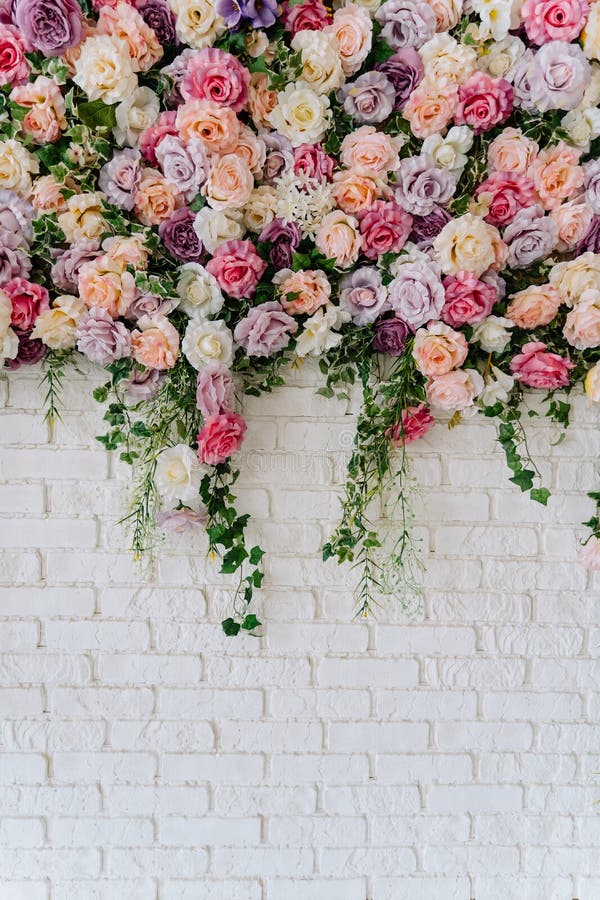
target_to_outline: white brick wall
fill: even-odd
[[[0,813],[0,897],[4,900],[518,900],[598,900],[600,891],[600,674],[600,579],[587,578],[574,562],[579,524],[592,510],[581,491],[600,485],[598,411],[576,400],[577,426],[562,444],[550,447],[553,431],[541,421],[530,424],[531,442],[555,495],[545,511],[511,488],[490,424],[478,419],[452,432],[436,430],[415,449],[415,469],[424,490],[418,530],[428,551],[424,620],[408,622],[397,609],[382,609],[378,621],[352,621],[351,573],[319,562],[319,549],[335,516],[345,453],[352,440],[352,420],[344,403],[327,402],[310,391],[316,370],[305,366],[286,390],[248,403],[249,435],[238,495],[255,518],[270,559],[261,610],[268,624],[263,638],[226,639],[217,625],[226,607],[228,582],[203,561],[203,547],[186,538],[169,538],[148,579],[127,554],[127,537],[117,523],[127,470],[94,444],[101,417],[88,400],[89,380],[69,381],[64,418],[51,435],[42,420],[36,374],[19,372],[0,380]]]

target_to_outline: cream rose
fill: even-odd
[[[330,100],[325,96],[318,94],[302,81],[286,85],[285,91],[278,93],[278,101],[276,107],[268,114],[268,119],[274,129],[278,131],[290,140],[292,146],[297,147],[304,143],[316,143],[322,139],[331,122]]]
[[[262,185],[253,190],[243,210],[243,221],[246,228],[250,231],[256,234],[260,234],[269,222],[273,221],[278,200],[277,192],[270,185]]]
[[[39,339],[48,347],[55,350],[72,348],[76,345],[77,337],[77,325],[86,308],[81,298],[68,295],[62,295],[54,299],[52,308],[44,311],[38,316],[31,335],[32,339]]]
[[[361,239],[358,220],[340,210],[335,210],[324,217],[320,228],[315,239],[316,246],[326,258],[334,259],[337,266],[345,269],[356,262],[360,253],[361,245]]]
[[[177,293],[180,299],[179,308],[190,316],[195,316],[199,315],[205,317],[218,313],[224,304],[224,299],[216,279],[201,265],[197,263],[186,263],[181,268],[181,273],[177,285]]]
[[[485,70],[494,77],[510,80],[515,66],[524,53],[526,48],[524,43],[517,37],[510,36],[499,42],[494,43],[482,53],[479,59],[479,66]]]
[[[514,327],[514,323],[510,319],[496,316],[489,316],[474,326],[471,340],[480,344],[481,349],[488,353],[496,352],[500,353],[504,351],[510,340],[510,329]]]
[[[28,198],[32,188],[32,182],[31,175],[40,171],[37,157],[30,153],[20,142],[13,139],[5,139],[0,142],[0,189],[15,190],[22,198]]]
[[[474,49],[458,42],[450,34],[438,33],[418,50],[428,78],[436,80],[445,80],[461,84],[475,71],[477,64],[477,55]]]
[[[335,35],[321,31],[312,31],[304,30],[296,33],[291,42],[292,49],[301,54],[302,68],[301,78],[308,86],[318,94],[326,94],[342,86],[345,80],[339,49]]]
[[[479,401],[483,407],[493,406],[497,403],[506,403],[515,384],[515,380],[512,376],[505,373],[495,366],[491,365],[485,377],[485,386],[479,397]]]
[[[588,59],[593,59],[600,60],[600,3],[592,3],[587,19],[586,23],[580,36],[583,46],[584,52]]]
[[[436,258],[445,274],[452,275],[464,270],[472,272],[478,277],[495,264],[497,249],[500,239],[498,230],[470,212],[447,223],[434,241],[433,246]]]
[[[194,229],[202,243],[209,253],[213,254],[219,245],[227,241],[242,238],[244,231],[244,226],[242,222],[242,211],[234,209],[220,210],[204,207],[197,215],[194,221]]]
[[[199,370],[210,363],[219,363],[227,367],[231,364],[233,357],[233,338],[231,332],[222,320],[212,321],[198,316],[189,320],[182,343],[182,351],[192,366]]]
[[[587,397],[594,402],[600,403],[600,362],[597,362],[588,372],[585,381],[585,392]]]
[[[99,193],[85,193],[74,195],[68,198],[66,211],[60,214],[57,220],[69,243],[74,243],[80,240],[96,240],[109,229],[103,215],[103,195]]]
[[[126,144],[131,147],[136,147],[139,142],[139,136],[144,130],[154,124],[160,113],[160,102],[154,91],[147,87],[138,87],[130,96],[118,105],[115,112],[116,118],[116,127],[112,130],[116,140],[121,146]]]
[[[573,306],[585,290],[592,289],[597,289],[600,282],[600,255],[589,251],[572,260],[556,264],[549,273],[549,281],[556,289],[565,303],[569,306]]]
[[[101,99],[108,104],[119,103],[131,95],[138,86],[137,78],[134,72],[127,45],[124,41],[105,35],[96,35],[87,38],[82,45],[79,55],[75,62],[75,73],[73,80],[87,95],[91,101]]]
[[[193,449],[184,443],[163,450],[157,457],[154,477],[156,488],[161,498],[169,502],[181,501],[183,503],[193,502],[198,496],[199,488],[204,472]]]
[[[224,21],[216,12],[214,4],[211,0],[169,0],[169,5],[176,17],[176,32],[182,43],[186,44],[195,49],[212,46],[217,38],[221,36],[226,30]]]
[[[296,352],[299,357],[318,356],[338,345],[342,339],[342,335],[337,331],[345,321],[349,321],[351,315],[330,303],[321,308],[304,323],[303,330],[296,343]]]
[[[571,143],[585,152],[589,152],[591,141],[600,136],[600,110],[596,107],[591,107],[583,108],[581,105],[575,109],[567,112],[560,125],[565,128],[569,136]]]
[[[445,137],[439,134],[426,137],[423,143],[421,152],[432,156],[437,167],[449,170],[453,174],[459,177],[467,162],[467,154],[473,143],[473,131],[467,126],[455,126],[450,128]]]

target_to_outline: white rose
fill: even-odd
[[[492,364],[490,371],[485,378],[485,386],[479,398],[483,406],[494,406],[497,402],[506,403],[513,388],[516,380],[511,376],[503,372]]]
[[[500,241],[500,235],[496,228],[490,225],[472,213],[468,213],[447,223],[433,242],[435,257],[445,275],[452,275],[463,269],[472,272],[478,277],[496,262],[496,249]]]
[[[313,31],[304,30],[296,33],[291,44],[293,50],[301,53],[302,67],[302,80],[318,94],[326,94],[342,86],[345,80],[338,44],[335,35],[319,31]]]
[[[524,43],[518,37],[508,36],[504,40],[494,43],[483,51],[479,61],[480,67],[494,77],[500,77],[511,81],[515,66],[524,53],[526,48]]]
[[[265,227],[273,220],[278,201],[278,195],[274,188],[268,185],[261,185],[253,191],[243,210],[243,221],[246,228],[250,231],[256,234],[260,234]]]
[[[177,292],[180,299],[179,308],[190,316],[195,316],[199,315],[205,317],[218,313],[224,304],[224,299],[216,279],[201,265],[197,263],[186,263],[181,268],[181,274],[177,286]]]
[[[4,364],[5,360],[9,359],[13,359],[17,356],[19,347],[19,340],[12,328],[8,328],[4,333],[0,334],[0,365]]]
[[[176,32],[182,43],[186,44],[195,49],[200,49],[213,45],[216,39],[224,33],[226,29],[224,21],[216,12],[214,4],[211,0],[169,0],[169,5],[176,17]]]
[[[449,170],[453,174],[459,177],[467,162],[466,153],[471,149],[473,142],[473,133],[468,126],[453,126],[444,137],[438,134],[427,137],[424,141],[422,147],[422,153],[431,154],[437,167]]]
[[[320,141],[324,136],[331,122],[330,100],[325,96],[316,94],[304,81],[287,84],[284,92],[279,92],[277,106],[269,113],[267,117],[273,128],[289,139],[293,147],[297,147],[304,143],[314,144]]]
[[[369,12],[372,17],[374,15],[381,5],[381,0],[340,0],[334,0],[333,7],[334,9],[347,7],[355,4]]]
[[[19,141],[12,139],[5,139],[0,142],[0,189],[7,189],[16,191],[21,197],[28,198],[32,188],[31,174],[39,172],[39,166],[37,158],[27,150]]]
[[[582,293],[589,289],[596,289],[600,280],[600,254],[587,251],[576,258],[554,265],[549,274],[549,281],[558,292],[566,305],[570,307],[577,303]]]
[[[180,501],[187,504],[197,498],[201,481],[204,473],[193,450],[188,445],[180,444],[163,450],[157,457],[154,480],[157,491],[162,498],[170,502]]]
[[[231,332],[222,320],[214,321],[198,316],[189,320],[182,343],[182,350],[191,365],[198,370],[211,363],[220,363],[229,368],[233,358],[233,340]]]
[[[421,57],[428,78],[439,80],[446,80],[456,83],[461,84],[476,70],[477,54],[474,48],[459,43],[450,34],[438,33],[421,47],[418,52]]]
[[[481,349],[488,353],[495,352],[503,352],[510,340],[510,329],[515,325],[510,319],[494,316],[489,316],[474,327],[471,340],[480,344]]]
[[[319,308],[317,312],[304,323],[303,331],[296,343],[296,352],[299,357],[311,356],[319,356],[328,350],[338,345],[342,339],[342,335],[336,332],[343,323],[349,321],[350,317],[349,313],[332,304],[328,304],[324,307]]]
[[[591,141],[600,136],[600,110],[596,107],[583,108],[580,106],[566,113],[562,120],[561,124],[568,132],[571,143],[581,149],[585,152],[589,152]]]
[[[31,335],[32,339],[39,339],[51,349],[69,349],[75,346],[77,338],[77,325],[86,308],[82,300],[78,297],[70,295],[62,295],[54,299],[52,309],[44,310],[37,318]]]
[[[241,238],[244,233],[244,227],[242,223],[242,211],[233,209],[218,210],[205,207],[197,214],[193,227],[200,240],[208,252],[213,255],[218,246],[227,241]]]
[[[138,85],[127,45],[123,40],[105,35],[96,35],[87,38],[81,46],[80,54],[74,64],[75,72],[73,80],[87,95],[91,101],[101,99],[107,104],[119,103],[131,95],[136,89]]]
[[[119,104],[116,109],[116,125],[113,131],[117,143],[121,146],[125,144],[131,147],[137,147],[141,133],[156,121],[160,113],[160,102],[154,91],[147,87],[138,87],[130,96]]]

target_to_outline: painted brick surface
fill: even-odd
[[[415,448],[415,472],[421,486],[417,524],[427,568],[423,614],[410,620],[398,607],[382,608],[377,620],[353,621],[353,572],[320,563],[319,548],[333,524],[353,429],[352,405],[314,397],[315,369],[306,365],[280,393],[248,403],[249,429],[238,493],[242,507],[252,513],[270,559],[259,611],[267,621],[263,637],[224,638],[218,623],[227,607],[228,582],[205,562],[203,542],[169,536],[147,575],[131,560],[119,518],[129,470],[104,454],[93,439],[101,430],[99,410],[88,409],[89,380],[75,378],[67,388],[63,421],[50,431],[43,425],[37,373],[18,372],[0,380],[0,879],[2,900],[534,900],[598,900],[600,892],[600,637],[600,578],[585,575],[574,562],[579,523],[592,509],[582,492],[600,485],[598,410],[575,398],[578,424],[562,443],[543,421],[530,424],[531,441],[554,496],[546,509],[526,501],[510,486],[491,423],[475,420],[451,432],[439,428]]]

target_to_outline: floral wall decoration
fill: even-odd
[[[542,392],[547,416],[564,429],[569,425],[569,391],[582,383],[591,402],[600,402],[600,5],[586,0],[336,0],[333,8],[317,0],[14,0],[3,5],[0,26],[0,349],[5,368],[42,364],[49,420],[59,414],[61,384],[82,355],[106,371],[105,384],[93,392],[105,409],[106,433],[97,439],[133,466],[135,483],[128,519],[136,555],[152,549],[155,529],[206,531],[208,544],[237,585],[232,612],[222,625],[229,635],[259,625],[249,602],[261,584],[263,548],[244,542],[248,513],[235,507],[236,455],[244,440],[243,397],[282,385],[288,365],[318,356],[325,396],[343,395],[356,380],[364,393],[339,525],[322,554],[361,566],[357,601],[363,613],[383,591],[402,595],[418,585],[419,569],[412,537],[407,444],[421,438],[442,417],[453,426],[475,411],[495,419],[513,482],[541,504],[549,497],[528,451],[521,399],[527,390]],[[369,504],[386,490],[395,498],[394,547],[383,555],[381,536],[369,521]],[[600,519],[597,507],[580,557],[589,568],[600,568]]]

